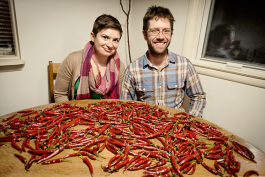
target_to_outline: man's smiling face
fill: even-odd
[[[151,20],[149,20],[149,27],[147,31],[148,32],[142,32],[144,33],[144,37],[147,42],[149,51],[151,55],[158,56],[164,55],[167,53],[167,49],[170,43],[172,34],[171,30],[170,21],[166,18],[154,18]],[[159,33],[155,35],[151,33],[155,31],[159,31]],[[169,30],[169,34],[168,32]],[[166,31],[166,35],[165,33]]]

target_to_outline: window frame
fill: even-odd
[[[218,78],[232,81],[257,87],[265,88],[265,68],[246,64],[228,61],[215,60],[208,57],[206,58],[202,57],[205,42],[204,42],[207,37],[207,26],[208,20],[211,20],[214,0],[190,0],[187,20],[187,24],[184,39],[183,45],[182,54],[190,59],[199,74],[205,75]]]
[[[19,41],[18,34],[17,25],[14,0],[9,0],[10,13],[11,17],[12,24],[13,36],[15,48],[15,55],[8,55],[0,56],[0,66],[20,65],[23,65],[25,62],[21,57]]]

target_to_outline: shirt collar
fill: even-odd
[[[143,57],[143,68],[145,68],[150,65],[150,60],[149,62],[147,55],[148,57],[148,50]],[[170,63],[175,63],[174,57],[173,57],[171,52],[168,50],[168,59]]]
[[[171,53],[168,49],[168,58],[170,63],[175,63],[175,60],[173,56],[172,51]]]

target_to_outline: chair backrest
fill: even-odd
[[[55,102],[54,97],[54,81],[56,78],[58,71],[59,68],[61,63],[54,63],[51,61],[49,61],[48,72],[49,76],[48,74],[49,80],[49,90],[50,98],[50,102],[53,103]]]

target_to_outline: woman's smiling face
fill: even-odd
[[[98,32],[96,36],[95,35],[92,31],[91,35],[91,39],[93,43],[94,41],[94,51],[97,56],[102,57],[108,57],[114,54],[116,51],[119,45],[120,38],[121,36],[120,31],[114,28],[105,28]]]

